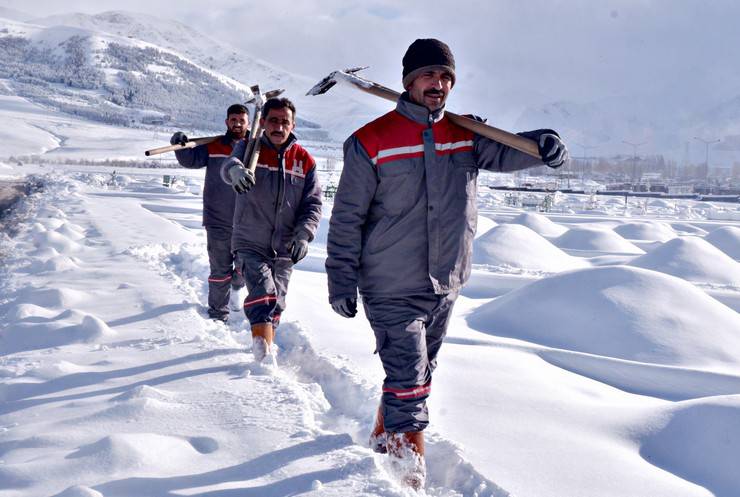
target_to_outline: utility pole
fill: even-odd
[[[702,139],[704,138],[694,137],[694,139],[701,142],[705,144],[706,149],[705,162],[706,171],[705,172],[705,179],[708,185],[709,165],[709,148],[711,144],[718,143],[722,140],[719,139],[709,140]]]
[[[633,160],[632,169],[633,169],[632,173],[633,191],[635,183],[639,183],[637,176],[637,169],[636,165],[637,157],[636,151],[638,147],[646,144],[648,142],[634,143],[629,142],[623,140],[622,143],[629,145],[633,147]]]
[[[598,147],[596,145],[590,146],[585,145],[575,142],[574,143],[574,144],[582,148],[583,153],[581,167],[581,176],[580,174],[582,186],[583,188],[585,171],[586,159],[586,150],[594,149]]]

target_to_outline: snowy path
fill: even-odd
[[[332,313],[326,301],[322,248],[318,242],[292,278],[287,311],[277,337],[280,369],[252,365],[244,317],[234,312],[228,326],[203,319],[208,267],[202,228],[197,181],[188,176],[179,191],[161,187],[161,173],[143,173],[112,188],[103,187],[107,175],[76,174],[77,181],[57,174],[45,191],[30,198],[20,212],[19,234],[1,241],[8,257],[0,282],[0,492],[10,496],[162,496],[405,495],[389,475],[383,459],[364,447],[378,399],[382,374],[369,327],[363,316],[348,321]],[[471,496],[731,496],[740,483],[730,462],[740,457],[737,421],[740,410],[740,364],[710,345],[693,352],[679,341],[692,322],[675,320],[673,343],[661,342],[663,330],[619,320],[626,343],[659,343],[666,350],[633,357],[617,348],[594,350],[587,337],[570,338],[554,319],[552,333],[562,340],[556,348],[533,332],[515,334],[515,320],[507,331],[489,332],[486,324],[507,315],[501,311],[486,318],[491,301],[537,302],[537,285],[515,286],[502,276],[478,279],[479,289],[460,298],[440,363],[430,404],[432,424],[428,432],[429,496]],[[690,296],[709,322],[737,324],[740,318],[688,283],[645,270],[604,268],[576,273],[580,277],[613,278],[612,293],[620,289],[617,277],[631,281],[638,300],[647,298],[638,292],[657,283],[668,285],[673,297]],[[560,287],[553,305],[580,305],[567,299],[578,286]],[[740,350],[735,341],[723,339],[726,355]],[[556,286],[563,278],[551,277],[539,282]],[[537,317],[538,305],[529,305],[531,315]],[[691,448],[702,447],[703,459]],[[663,311],[655,300],[655,315]]]

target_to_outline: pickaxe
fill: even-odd
[[[182,144],[178,144],[155,148],[145,151],[146,156],[156,155],[168,152],[192,148],[202,144],[210,143],[222,137],[222,135],[214,136],[193,138]],[[250,88],[253,92],[253,97],[244,104],[255,103],[255,111],[257,110],[257,102],[259,102],[259,115],[255,112],[253,116],[252,124],[256,122],[259,128],[259,118],[262,106],[267,99],[280,95],[285,90],[274,90],[262,95],[258,93],[259,91],[258,84]]]
[[[254,104],[254,109],[252,117],[252,123],[249,138],[242,161],[246,168],[254,172],[256,168],[260,147],[260,140],[263,133],[263,129],[260,122],[262,115],[263,106],[268,99],[276,97],[285,91],[280,89],[269,91],[264,94],[260,93],[259,85],[255,85],[250,88],[253,94],[253,98],[246,102],[249,104]]]
[[[541,158],[536,141],[488,125],[473,119],[447,111],[445,111],[446,116],[455,124],[468,130],[525,153],[537,159]],[[317,95],[325,93],[339,82],[347,83],[367,93],[396,102],[400,96],[399,92],[360,77],[356,73],[368,67],[357,67],[340,71],[334,71],[324,78],[306,93],[309,95]]]
[[[222,136],[212,136],[208,137],[193,138],[182,144],[178,144],[161,147],[144,151],[146,156],[156,155],[172,151],[181,150],[195,147],[202,144],[211,143]]]

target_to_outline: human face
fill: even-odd
[[[229,114],[226,118],[225,123],[229,132],[234,136],[238,138],[244,138],[248,129],[248,118],[246,113],[241,113],[239,114]]]
[[[422,73],[410,84],[407,90],[412,101],[426,107],[431,111],[435,111],[443,107],[450,92],[452,87],[452,76],[449,72],[442,70],[430,70]]]
[[[260,119],[260,124],[263,128],[265,134],[272,144],[278,147],[284,144],[288,139],[290,134],[294,128],[294,117],[292,111],[287,108],[282,108],[278,109],[270,109],[268,115]]]

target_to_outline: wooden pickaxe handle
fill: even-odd
[[[199,145],[204,144],[211,143],[217,139],[221,138],[221,135],[217,136],[205,137],[196,138],[189,140],[184,144],[180,144],[172,145],[146,150],[145,153],[146,156],[156,155],[172,151],[182,150],[184,149],[193,148]]]
[[[446,116],[455,124],[487,138],[508,146],[527,154],[537,159],[541,159],[537,143],[533,140],[515,134],[445,110]],[[335,71],[312,88],[307,94],[314,95],[324,93],[340,80],[350,84],[367,93],[392,101],[397,101],[401,94],[396,91],[379,84],[360,77],[353,73],[359,69],[340,71]]]

